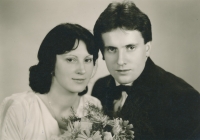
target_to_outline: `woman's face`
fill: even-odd
[[[90,79],[93,72],[93,55],[89,54],[86,48],[86,47],[85,43],[81,40],[80,39],[78,47],[76,49],[61,55],[57,55],[56,57],[55,70],[55,74],[53,77],[52,85],[65,90],[71,92],[75,93],[83,91],[87,85]],[[75,46],[76,47],[78,43],[78,42],[76,39]]]

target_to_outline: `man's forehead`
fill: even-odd
[[[108,31],[102,33],[102,34],[111,32],[115,31],[128,32],[132,31],[136,31],[141,32],[139,30],[135,29],[130,29],[123,27],[116,27],[118,28],[114,28]]]
[[[138,44],[139,42],[144,40],[141,34],[138,30],[126,30],[119,28],[112,30],[108,32],[102,34],[102,38],[104,43],[104,46],[117,46],[132,44]]]

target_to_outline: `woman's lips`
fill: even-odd
[[[82,83],[86,80],[85,79],[73,78],[71,79],[78,83]]]

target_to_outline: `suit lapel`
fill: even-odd
[[[106,84],[105,97],[105,105],[102,106],[104,106],[104,110],[107,115],[111,117],[113,117],[114,113],[113,108],[114,108],[113,103],[114,100],[112,96],[113,92],[112,94],[113,90],[112,90],[115,86],[115,82],[113,77],[111,75]]]

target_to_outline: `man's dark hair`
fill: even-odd
[[[53,28],[45,37],[40,46],[38,53],[38,60],[39,60],[38,64],[33,66],[29,69],[30,73],[29,78],[29,84],[33,91],[43,94],[49,92],[52,81],[52,75],[54,72],[56,60],[56,55],[64,54],[64,53],[68,51],[74,50],[79,46],[77,45],[75,49],[74,47],[75,41],[78,40],[78,42],[81,40],[86,44],[87,50],[89,54],[93,55],[93,61],[95,66],[95,62],[98,57],[98,50],[94,45],[94,38],[93,36],[88,30],[77,24],[64,23],[66,24],[61,24]]]
[[[107,8],[103,11],[99,17],[96,22],[93,30],[94,34],[95,42],[95,46],[99,48],[101,51],[103,56],[104,48],[104,46],[102,38],[102,33],[104,33],[114,30],[112,29],[120,28],[126,30],[137,30],[142,33],[141,34],[144,39],[144,43],[146,44],[147,42],[152,41],[152,34],[151,27],[151,23],[147,15],[145,14],[138,8],[136,6],[133,2],[129,1],[125,1],[121,3],[119,2],[110,3]]]

